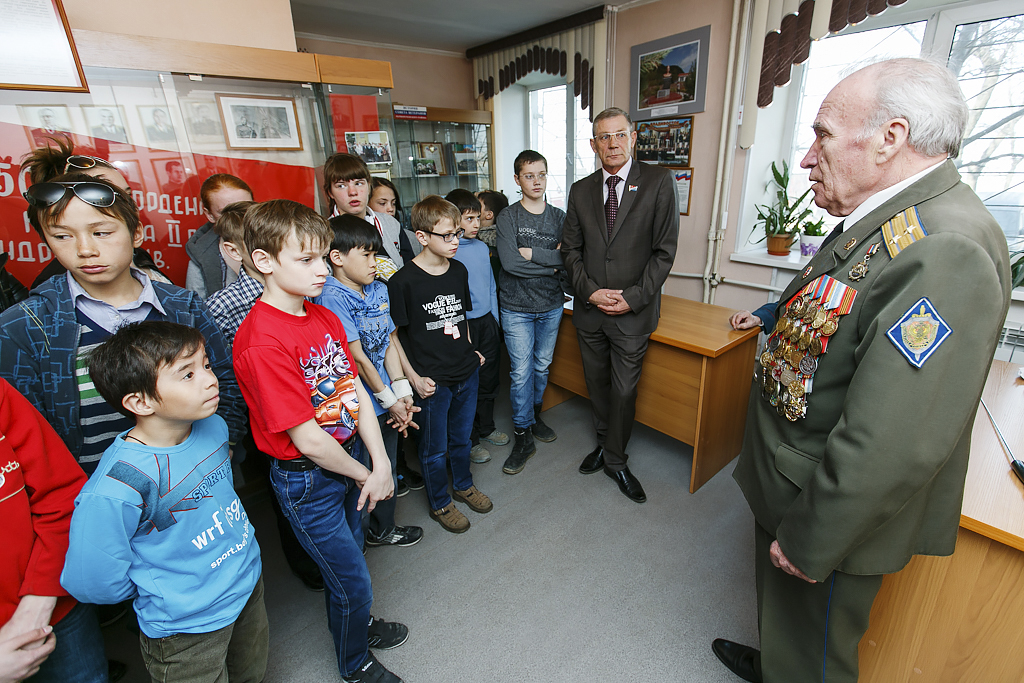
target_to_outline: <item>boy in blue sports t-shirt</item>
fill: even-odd
[[[78,497],[71,523],[70,540],[61,583],[70,594],[82,601],[107,605],[132,598],[140,627],[143,660],[153,680],[181,682],[203,680],[262,681],[266,667],[270,634],[264,605],[260,552],[252,526],[233,485],[226,423],[215,414],[219,403],[219,385],[208,358],[202,334],[193,328],[162,320],[127,324],[91,353],[92,378],[101,396],[135,422],[135,426],[116,437]]]
[[[328,257],[332,271],[315,303],[326,307],[338,316],[344,326],[350,352],[359,370],[359,376],[368,393],[374,396],[374,407],[394,478],[396,473],[399,430],[404,434],[409,426],[418,427],[411,422],[414,411],[411,384],[402,374],[395,327],[391,319],[387,286],[376,278],[376,256],[381,250],[382,239],[380,233],[366,221],[354,215],[342,214],[329,220],[334,234]],[[365,543],[370,546],[394,545],[411,547],[422,538],[423,531],[421,527],[395,525],[395,504],[396,496],[379,503],[364,521]],[[363,441],[357,438],[352,454],[365,465],[369,464],[369,454]]]

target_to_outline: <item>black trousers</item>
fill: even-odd
[[[494,404],[498,394],[499,382],[501,332],[497,322],[493,315],[487,314],[468,321],[471,338],[476,348],[485,357],[485,364],[480,367],[477,406],[471,437],[471,445],[478,445],[481,436],[489,435],[495,428],[493,416],[494,412]]]
[[[633,428],[638,383],[650,335],[625,335],[618,331],[613,324],[605,324],[599,331],[591,332],[577,329],[585,381],[590,397],[598,445],[604,448],[605,466],[612,471],[619,471],[626,467],[627,457],[625,450]]]

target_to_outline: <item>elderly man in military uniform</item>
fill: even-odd
[[[1010,300],[1008,247],[999,227],[972,190],[961,181],[953,160],[958,154],[969,112],[954,76],[943,67],[920,59],[894,59],[871,65],[842,80],[824,99],[813,126],[816,138],[801,164],[809,173],[817,206],[845,219],[837,232],[781,295],[776,322],[758,359],[743,448],[734,474],[755,517],[755,569],[761,650],[718,639],[712,650],[732,671],[746,681],[856,683],[858,676],[858,643],[868,627],[869,613],[884,574],[900,571],[914,555],[950,555],[955,546],[974,417]]]

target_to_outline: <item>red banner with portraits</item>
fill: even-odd
[[[260,161],[154,149],[74,134],[75,153],[107,159],[127,177],[135,202],[139,206],[145,233],[143,247],[151,254],[158,267],[176,284],[183,285],[188,261],[184,246],[191,234],[206,222],[199,197],[199,188],[204,179],[215,173],[226,173],[239,177],[251,187],[257,201],[279,198],[291,199],[315,208],[316,179],[313,168]],[[52,258],[52,253],[29,224],[26,211],[28,205],[22,195],[30,183],[20,164],[21,159],[34,148],[46,142],[45,130],[0,122],[0,250],[11,254],[6,269],[27,286]]]

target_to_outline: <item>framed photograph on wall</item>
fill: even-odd
[[[81,105],[81,109],[84,115],[90,136],[99,140],[105,140],[109,142],[109,151],[113,152],[124,151],[135,151],[130,141],[125,123],[126,118],[123,105]]]
[[[388,135],[387,131],[369,131],[367,132],[345,132],[345,142],[349,153],[359,157],[370,169],[388,166],[392,163],[392,158]]]
[[[690,155],[692,140],[693,116],[637,123],[636,156],[638,160],[665,166],[680,167],[690,167]]]
[[[18,105],[18,109],[20,117],[33,149],[47,146],[48,139],[56,138],[69,137],[72,126],[68,107],[64,105],[40,105],[36,106],[24,105]]]
[[[89,91],[71,30],[61,0],[18,0],[0,3],[3,20],[0,24],[0,88],[18,90],[84,92]]]
[[[441,143],[431,142],[421,142],[417,144],[419,152],[418,158],[434,160],[437,173],[440,175],[446,175],[447,171],[444,162],[443,148]]]
[[[680,215],[689,215],[689,211],[692,195],[692,168],[672,168],[671,170],[675,184],[677,195],[677,202]]]
[[[707,70],[711,27],[708,25],[697,29],[631,47],[630,75],[630,115],[635,122],[666,117],[704,112],[707,83]]]
[[[138,105],[136,108],[144,128],[148,146],[157,148],[174,150],[178,148],[176,135],[167,107],[162,105]]]
[[[233,149],[286,150],[303,150],[302,140],[297,118],[297,108],[294,98],[265,96],[251,97],[217,93],[216,97],[227,147]]]
[[[223,144],[225,140],[220,118],[217,114],[217,106],[215,102],[203,100],[193,100],[179,99],[185,122],[187,133],[191,142],[198,144]]]

